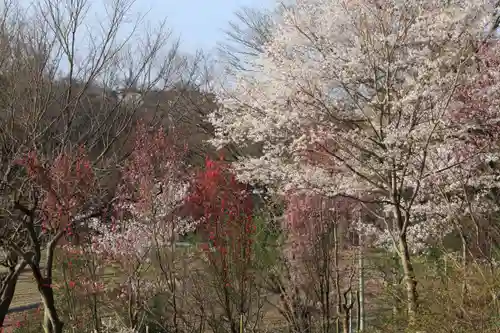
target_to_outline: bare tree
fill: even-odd
[[[263,51],[263,45],[270,40],[272,33],[272,12],[252,8],[244,7],[235,13],[235,20],[229,22],[229,27],[225,32],[226,40],[218,45],[218,50],[222,60],[231,68],[237,70],[244,70],[249,69],[249,65],[248,60],[254,58]]]

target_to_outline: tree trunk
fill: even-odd
[[[343,316],[342,321],[342,329],[343,333],[350,333],[349,325],[350,317],[350,311],[348,310],[347,309]]]
[[[357,294],[358,298],[358,324],[357,322],[358,327],[357,331],[360,332],[364,331],[365,312],[364,309],[364,283],[365,285],[364,276],[364,270],[363,251],[363,247],[362,236],[360,233],[359,238],[359,248],[360,246],[359,255],[358,267],[359,271],[359,290]]]
[[[37,257],[37,261],[30,264],[33,274],[37,282],[38,288],[44,307],[44,321],[43,326],[45,333],[62,333],[63,327],[63,322],[59,319],[55,305],[54,294],[52,284],[52,274],[54,258],[54,253],[56,246],[59,241],[65,234],[65,230],[60,230],[48,244],[46,252],[47,256],[45,263],[46,277],[43,277],[39,266],[40,255],[35,256]]]
[[[403,268],[404,278],[406,287],[407,301],[407,306],[408,322],[410,327],[414,326],[416,322],[418,302],[417,283],[415,275],[413,266],[411,262],[406,235],[401,235],[399,238],[399,254],[401,262]]]
[[[9,309],[14,296],[17,283],[19,276],[22,271],[26,266],[26,264],[24,261],[20,263],[6,275],[0,288],[0,328],[2,328]]]
[[[466,299],[468,290],[466,273],[467,271],[468,258],[467,254],[468,246],[467,238],[461,227],[459,227],[459,231],[462,244],[462,262],[463,268],[462,266],[464,277],[463,275],[462,288],[462,305],[464,304]]]
[[[0,296],[0,327],[3,327],[4,323],[6,317],[11,303],[13,298],[18,278],[16,277],[10,277],[12,278],[8,278],[5,282],[4,281],[5,285],[1,287],[4,288],[3,292]]]
[[[59,319],[55,305],[53,290],[49,283],[41,286],[39,291],[41,295],[44,306],[44,325],[43,323],[45,333],[62,333],[63,325],[62,321]]]

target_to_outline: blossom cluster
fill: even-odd
[[[284,254],[290,267],[291,281],[294,286],[304,286],[310,283],[311,278],[309,263],[316,265],[319,259],[332,256],[330,252],[336,243],[341,243],[341,232],[333,232],[334,228],[338,230],[347,230],[351,219],[356,219],[358,210],[354,201],[342,198],[333,199],[318,195],[309,195],[302,193],[289,193],[287,207],[282,223],[282,227],[286,235]]]
[[[176,145],[175,139],[166,135],[162,128],[151,133],[145,126],[139,126],[137,131],[135,144],[131,155],[123,171],[123,179],[118,190],[118,201],[115,206],[115,213],[111,222],[106,223],[100,219],[94,219],[89,226],[94,230],[92,242],[95,252],[111,259],[147,261],[151,248],[168,246],[177,240],[178,236],[192,231],[196,226],[197,222],[190,217],[183,217],[178,214],[178,210],[184,203],[189,184],[182,179],[181,171],[182,161],[182,153]]]
[[[170,216],[175,208],[182,204],[182,201],[176,201],[178,205],[172,206],[167,204],[159,199],[157,203],[158,209],[154,214],[141,214],[131,205],[127,205],[127,211],[130,212],[130,218],[116,221],[111,224],[104,224],[100,219],[95,219],[88,225],[94,232],[92,239],[93,250],[104,257],[119,259],[150,260],[147,256],[150,250],[156,246],[162,247],[169,246],[176,241],[178,236],[187,234],[195,229],[197,225],[196,221],[189,217]]]
[[[364,1],[299,0],[283,10],[274,25],[274,34],[255,61],[257,71],[238,73],[230,87],[223,87],[218,94],[222,107],[209,116],[217,135],[212,142],[219,147],[231,142],[241,145],[258,142],[262,148],[261,155],[241,158],[234,166],[240,180],[247,183],[267,185],[281,195],[298,190],[333,198],[340,196],[377,201],[384,213],[371,216],[384,222],[383,227],[371,230],[379,234],[378,244],[386,244],[388,239],[407,234],[417,252],[431,239],[449,233],[459,220],[471,213],[482,217],[491,208],[484,200],[498,184],[499,175],[490,165],[499,159],[499,151],[493,143],[499,139],[500,68],[498,64],[500,48],[496,33],[490,30],[496,14],[496,2],[491,0],[415,1],[406,0]]]
[[[41,209],[43,216],[42,231],[65,230],[67,235],[71,235],[73,226],[72,223],[76,219],[85,211],[92,202],[92,196],[96,188],[96,178],[92,167],[86,153],[83,148],[79,148],[75,154],[61,153],[55,157],[51,163],[47,163],[39,156],[34,152],[29,153],[17,162],[26,168],[28,175],[40,189],[42,194],[42,202]]]

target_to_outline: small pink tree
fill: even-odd
[[[98,188],[93,169],[83,149],[78,149],[75,154],[63,153],[57,156],[51,163],[42,161],[35,153],[31,153],[18,162],[25,168],[32,183],[34,196],[34,202],[30,208],[21,200],[16,201],[15,207],[25,215],[24,225],[31,247],[26,248],[19,242],[12,242],[8,244],[30,266],[44,305],[44,328],[47,333],[61,333],[63,324],[59,318],[54,301],[53,280],[53,271],[55,250],[64,238],[79,232],[82,226],[92,218],[99,216],[103,213],[103,208],[95,205],[95,200],[98,196]],[[41,248],[46,246],[46,257],[43,271],[41,265]],[[37,205],[40,199],[41,204]]]
[[[149,261],[152,249],[174,244],[178,234],[190,230],[193,225],[192,221],[178,217],[176,210],[184,201],[187,185],[182,183],[182,158],[185,147],[179,147],[173,135],[167,136],[163,130],[149,131],[144,125],[138,125],[133,149],[122,170],[122,178],[113,201],[113,213],[109,224],[105,218],[105,212],[111,204],[103,200],[93,167],[82,148],[74,154],[61,154],[51,163],[41,161],[35,153],[19,161],[26,169],[37,194],[33,207],[28,207],[19,199],[15,205],[26,217],[26,229],[33,248],[31,252],[14,242],[7,244],[26,261],[33,271],[45,307],[45,318],[44,327],[47,332],[58,333],[62,331],[62,323],[55,307],[53,285],[53,266],[55,251],[66,236],[84,236],[83,231],[91,236],[94,254],[101,256],[108,263],[118,263],[129,275],[128,280],[119,286],[119,295],[127,297],[131,310],[129,314],[130,326],[134,329],[138,322],[138,314],[150,296],[162,288],[160,281],[149,281],[141,277],[143,265]],[[40,265],[41,249],[44,245],[48,249],[45,265],[45,275]],[[42,233],[37,232],[39,226]]]
[[[342,328],[344,332],[348,332],[351,311],[355,303],[351,293],[353,292],[353,281],[356,271],[351,263],[354,251],[347,251],[353,248],[353,239],[348,236],[352,234],[352,223],[359,219],[360,211],[360,204],[354,200],[340,197],[333,199],[316,194],[292,193],[287,196],[288,200],[287,206],[283,220],[283,227],[286,237],[284,253],[290,271],[290,284],[284,296],[286,313],[297,331],[308,331],[312,329],[306,319],[312,315],[311,308],[315,308],[314,312],[319,313],[321,322],[320,329],[323,333],[333,330],[332,318],[336,318],[337,332]]]
[[[147,276],[154,254],[169,249],[175,252],[175,243],[179,236],[193,230],[196,225],[193,219],[180,216],[179,212],[187,193],[188,184],[185,180],[185,171],[182,159],[185,152],[174,133],[166,134],[163,128],[149,130],[144,124],[138,126],[132,151],[122,171],[122,180],[118,190],[115,212],[110,225],[96,219],[92,227],[95,233],[91,240],[94,252],[108,264],[117,264],[121,271],[128,276],[127,280],[120,284],[114,294],[128,303],[128,326],[132,329],[137,329],[140,322],[139,315],[145,311],[148,300],[155,294],[174,288],[174,281],[164,281],[162,274],[155,277]],[[173,265],[167,268],[174,270]],[[170,272],[163,272],[170,276]]]

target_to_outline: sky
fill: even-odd
[[[193,52],[200,48],[209,51],[215,47],[218,41],[222,40],[224,37],[223,29],[227,28],[228,21],[234,18],[234,12],[244,6],[255,8],[269,8],[273,2],[272,0],[137,0],[136,4],[145,10],[152,9],[147,15],[152,19],[161,19],[167,16],[167,25],[174,30],[174,34],[181,36],[181,46],[184,51]]]
[[[224,40],[224,34],[223,30],[228,27],[228,22],[235,18],[234,12],[244,7],[263,9],[266,8],[272,8],[277,0],[130,0],[134,2],[129,13],[138,15],[145,14],[150,23],[158,22],[166,18],[167,20],[167,27],[173,29],[174,35],[181,37],[181,47],[183,51],[189,52],[193,52],[201,48],[206,51],[213,50],[218,41]],[[114,0],[88,0],[87,4],[90,10],[88,13],[92,18],[92,12],[95,13],[94,20],[105,15],[104,4],[110,4]],[[20,4],[29,6],[38,3],[43,3],[43,1],[37,0],[18,0]],[[64,3],[69,0],[61,0],[60,6],[64,9]],[[99,25],[98,21],[93,23]]]
[[[193,54],[200,49],[206,54],[214,55],[217,42],[223,41],[225,37],[224,30],[228,28],[229,21],[236,19],[235,12],[244,7],[259,9],[272,8],[277,0],[122,0],[126,2],[131,2],[132,6],[127,12],[124,24],[118,34],[118,43],[125,40],[138,18],[142,17],[146,20],[141,20],[137,33],[139,35],[143,34],[141,27],[157,28],[157,24],[166,19],[166,28],[172,29],[174,37],[180,37],[180,51],[185,54]],[[110,14],[107,10],[116,0],[85,0],[86,7],[84,22],[79,29],[77,52],[86,55],[85,47],[92,35],[87,33],[89,25],[95,36],[103,36],[100,24],[107,32]],[[18,2],[27,10],[37,8],[37,5],[45,4],[43,0],[13,0]],[[54,0],[65,17],[68,15],[70,0]],[[170,38],[171,43],[176,39]],[[61,68],[66,68],[63,63]]]

